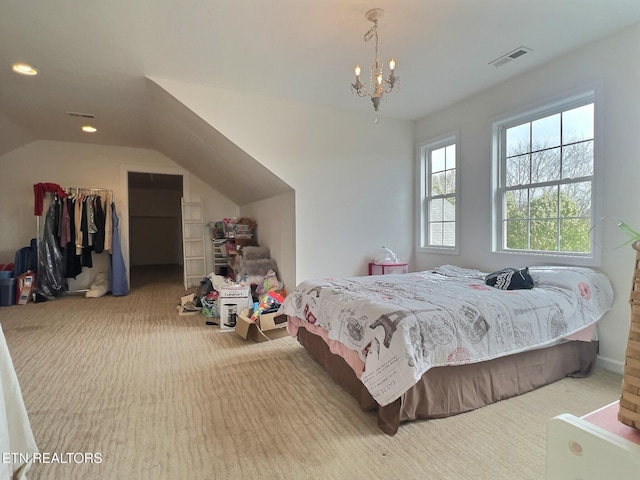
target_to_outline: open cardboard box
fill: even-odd
[[[251,320],[251,309],[243,309],[237,317],[235,332],[245,339],[250,338],[256,342],[261,342],[282,337],[287,336],[288,332],[286,327],[287,323],[287,319],[286,315],[275,313],[260,315],[255,322]]]

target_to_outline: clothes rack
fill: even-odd
[[[98,195],[101,193],[108,194],[109,202],[114,204],[115,200],[115,197],[112,189],[95,187],[81,186],[65,186],[60,188],[68,195]],[[40,253],[41,231],[41,225],[40,220],[41,216],[36,215],[36,233],[37,251],[38,267],[40,264]],[[74,290],[67,290],[66,294],[84,294],[90,290],[88,289],[78,289]]]
[[[112,189],[103,188],[89,187],[67,186],[66,187],[62,187],[64,191],[70,194],[94,194],[97,192],[108,192],[110,196],[111,201],[113,202],[115,201]]]
[[[71,186],[61,187],[68,195],[73,194],[94,194],[97,192],[104,192],[109,193],[109,197],[111,202],[115,202],[115,197],[112,190],[107,188],[87,187]],[[40,216],[36,216],[36,231],[37,235],[36,238],[39,243],[40,236]]]

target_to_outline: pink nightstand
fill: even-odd
[[[408,267],[407,263],[381,263],[369,262],[369,275],[380,275],[401,273],[408,273]]]

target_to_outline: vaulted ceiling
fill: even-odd
[[[379,24],[381,61],[395,57],[400,86],[381,104],[381,115],[402,119],[418,119],[463,98],[640,21],[639,0],[322,0],[164,0],[89,2],[82,0],[49,0],[45,2],[0,0],[0,155],[33,138],[159,149],[179,164],[189,158],[188,168],[198,175],[198,164],[233,171],[232,165],[240,166],[239,174],[258,167],[259,159],[253,159],[145,77],[162,78],[372,114],[371,102],[353,96],[350,91],[354,64],[359,63],[365,72],[373,57],[373,44],[364,42],[363,35],[371,26],[364,13],[375,6],[386,11]],[[276,178],[260,183],[251,198],[238,198],[213,179],[207,180],[203,166],[200,170],[205,180],[240,205],[288,188]],[[65,112],[92,113],[99,130],[94,136],[79,132],[80,119]],[[523,45],[532,51],[498,68],[489,63]],[[13,62],[28,62],[40,71],[36,77],[21,77],[10,72]],[[206,142],[214,142],[221,154],[216,156]]]

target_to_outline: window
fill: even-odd
[[[594,240],[592,234],[595,216],[594,206],[595,190],[594,174],[595,170],[594,144],[595,140],[594,117],[594,93],[590,92],[550,107],[493,125],[497,139],[497,164],[496,217],[500,224],[495,226],[498,250],[505,252],[527,252],[547,254],[592,257],[594,253]]]
[[[450,134],[420,146],[420,194],[419,245],[420,249],[450,253],[457,253],[457,161],[457,134]]]

